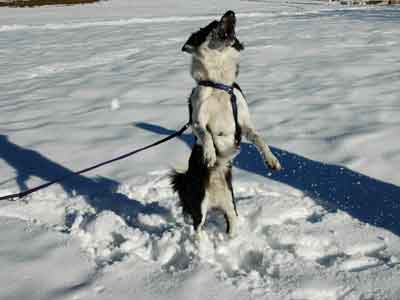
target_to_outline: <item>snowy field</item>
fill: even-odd
[[[244,142],[235,163],[234,182],[239,218],[238,236],[232,239],[226,238],[223,218],[217,213],[210,214],[205,227],[206,237],[200,244],[194,239],[191,226],[185,223],[177,201],[168,184],[167,172],[172,167],[185,168],[192,141],[189,131],[180,138],[129,159],[75,178],[34,194],[21,201],[0,203],[0,300],[177,299],[359,300],[400,300],[400,171],[400,110],[399,97],[400,9],[396,7],[352,7],[316,1],[243,1],[113,0],[90,5],[64,6],[0,10],[0,195],[19,191],[141,147],[173,132],[187,121],[186,99],[194,85],[189,73],[189,57],[179,49],[191,33],[229,9],[235,10],[238,18],[238,36],[246,48],[241,57],[241,73],[238,81],[245,91],[256,126],[281,161],[285,170],[277,174],[266,169],[254,147]]]

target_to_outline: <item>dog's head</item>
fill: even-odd
[[[192,77],[196,80],[211,80],[217,82],[223,82],[228,84],[232,84],[238,74],[239,66],[239,52],[245,48],[237,38],[235,30],[236,24],[236,17],[234,11],[228,11],[218,20],[214,20],[205,27],[192,34],[183,46],[182,51],[192,54],[192,66],[191,71]]]
[[[235,30],[236,24],[236,17],[233,11],[229,10],[223,15],[219,21],[215,20],[210,23],[205,27],[196,32],[191,35],[182,48],[182,51],[192,54],[196,52],[199,47],[205,44],[211,49],[222,50],[227,47],[232,47],[238,51],[240,51],[244,49],[243,45],[239,41],[236,36]]]

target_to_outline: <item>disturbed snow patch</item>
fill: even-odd
[[[255,296],[274,295],[284,299],[343,299],[348,294],[357,295],[357,286],[364,277],[388,268],[398,268],[398,255],[390,246],[391,234],[371,227],[366,227],[343,212],[330,212],[301,192],[285,187],[270,187],[260,184],[234,183],[239,215],[237,236],[230,240],[224,233],[225,225],[222,214],[211,211],[206,222],[204,239],[200,242],[195,239],[192,226],[185,221],[176,197],[171,190],[166,172],[157,172],[145,177],[135,178],[127,185],[120,186],[114,193],[98,194],[94,196],[69,196],[65,193],[40,192],[25,202],[15,202],[0,206],[0,215],[32,220],[79,238],[82,247],[100,267],[127,260],[138,260],[159,265],[164,272],[175,274],[196,268],[199,264],[207,265],[214,270],[220,279],[229,282],[240,289],[250,290]],[[325,284],[311,280],[317,278]]]

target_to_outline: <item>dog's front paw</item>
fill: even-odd
[[[267,159],[266,163],[268,166],[270,168],[274,170],[279,171],[283,168],[282,167],[279,161],[276,157],[272,155],[273,156],[271,156]]]
[[[211,148],[205,148],[204,153],[204,160],[208,167],[213,167],[215,165],[216,161],[216,154],[215,149]]]

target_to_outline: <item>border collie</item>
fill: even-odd
[[[232,238],[235,233],[235,226],[237,215],[232,185],[232,162],[238,150],[242,134],[258,148],[265,162],[271,169],[280,170],[281,164],[255,130],[251,120],[247,103],[239,86],[235,83],[239,69],[239,52],[245,48],[236,37],[235,31],[236,19],[234,11],[227,11],[219,21],[215,20],[205,27],[192,34],[181,50],[192,55],[191,74],[198,85],[193,90],[189,100],[191,127],[196,139],[196,143],[192,150],[187,171],[183,173],[173,171],[171,182],[173,190],[178,193],[184,214],[191,216],[196,234],[200,239],[208,208],[216,208],[223,211],[227,225],[227,234]]]

